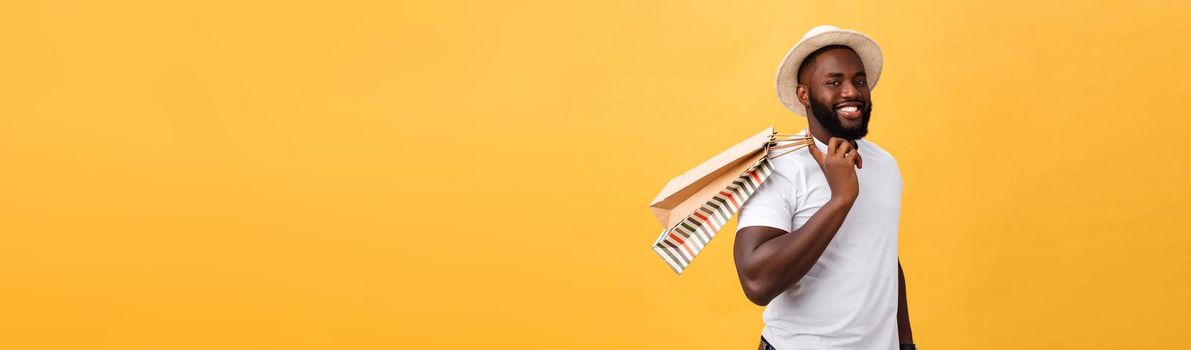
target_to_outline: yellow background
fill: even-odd
[[[0,348],[151,349],[297,348],[374,349],[446,347],[611,349],[746,349],[756,346],[761,310],[742,296],[731,260],[734,225],[725,229],[682,277],[675,276],[648,248],[660,228],[645,206],[667,180],[769,124],[793,133],[806,124],[776,101],[772,78],[779,59],[808,28],[825,22],[870,33],[884,48],[886,68],[875,91],[871,138],[898,157],[905,181],[900,257],[907,272],[914,337],[926,349],[1176,348],[1184,345],[1191,304],[1187,137],[1191,30],[1187,1],[1043,2],[1015,0],[977,3],[898,1],[586,1],[448,2],[36,1],[5,4],[0,23],[5,52],[0,69]]]

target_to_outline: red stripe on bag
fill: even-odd
[[[735,207],[739,207],[739,203],[735,200],[731,193],[725,192],[726,191],[721,191],[720,194],[726,197],[730,200],[731,200],[733,204]]]
[[[697,211],[693,213],[696,216],[701,219],[709,225],[714,225],[710,222],[709,218],[701,214]]]
[[[689,253],[692,258],[693,259],[696,255],[689,247],[685,245],[683,240],[672,233],[670,233],[670,237],[677,241],[678,242],[680,247],[681,247],[688,253]]]
[[[683,240],[672,232],[670,233],[670,237],[674,240],[679,244],[684,244],[684,240]]]

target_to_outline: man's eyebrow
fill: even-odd
[[[825,74],[825,77],[829,78],[838,77],[843,77],[845,73],[837,72],[832,72]],[[856,73],[855,76],[860,76],[867,77],[865,72],[861,71]]]

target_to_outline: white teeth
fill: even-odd
[[[845,107],[839,108],[840,111],[847,112],[855,112],[859,109],[855,106],[849,106]]]

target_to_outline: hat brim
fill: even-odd
[[[883,62],[883,58],[881,50],[874,40],[862,33],[850,30],[838,29],[821,33],[804,38],[788,52],[779,66],[776,78],[776,86],[778,97],[786,108],[802,116],[806,116],[806,106],[800,102],[796,93],[798,70],[803,60],[811,53],[823,47],[834,45],[842,45],[852,48],[859,56],[864,66],[870,89],[874,89],[880,78]]]

